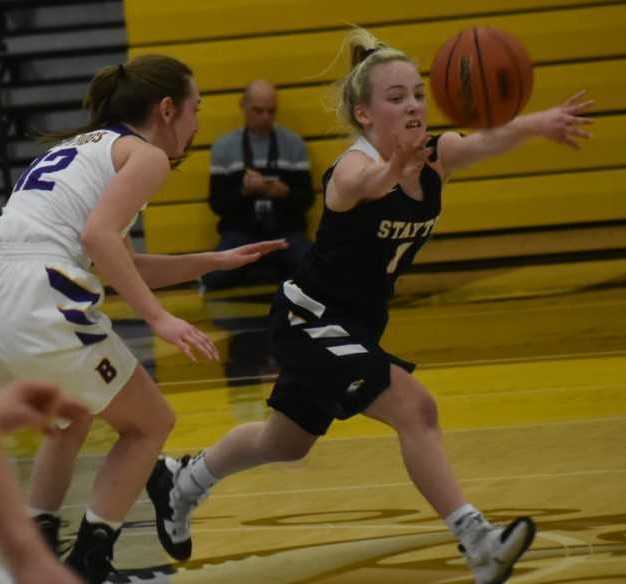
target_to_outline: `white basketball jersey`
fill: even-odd
[[[34,245],[38,251],[63,256],[85,268],[91,264],[81,244],[81,236],[90,213],[95,207],[109,182],[116,173],[112,159],[112,144],[123,135],[133,135],[124,125],[120,125],[76,136],[57,145],[35,160],[15,184],[12,194],[0,218],[0,247],[28,248]],[[123,232],[124,237],[135,220]]]

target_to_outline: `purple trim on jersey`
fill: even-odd
[[[84,311],[73,309],[63,309],[58,306],[58,309],[63,315],[67,321],[74,324],[90,326],[95,324],[88,319]]]
[[[101,342],[105,340],[109,336],[105,334],[94,334],[77,332],[75,331],[76,335],[82,343],[83,345],[87,346]]]
[[[79,285],[60,272],[52,268],[46,268],[50,285],[65,296],[76,302],[88,302],[95,305],[100,299],[100,295],[92,292]]]
[[[118,134],[123,137],[123,136],[127,136],[131,135],[139,138],[144,141],[146,141],[146,139],[135,132],[124,124],[120,123],[118,124],[114,124],[103,129],[114,132]]]

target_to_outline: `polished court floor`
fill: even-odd
[[[454,284],[425,294],[420,275],[403,279],[383,345],[389,350],[421,364],[416,374],[437,397],[448,450],[467,497],[495,522],[528,513],[537,519],[540,530],[535,545],[516,570],[512,583],[561,584],[573,582],[600,584],[626,582],[626,263],[616,260],[503,270],[459,278]],[[304,462],[272,465],[232,477],[222,482],[194,515],[194,553],[191,561],[176,565],[161,550],[156,539],[152,509],[144,497],[135,505],[117,548],[116,562],[122,574],[111,581],[133,583],[341,584],[470,583],[470,577],[446,528],[410,483],[401,462],[396,438],[386,427],[361,417],[335,425]],[[263,419],[268,411],[264,403],[276,371],[266,344],[265,317],[271,286],[197,296],[192,290],[162,293],[165,305],[209,331],[223,355],[220,364],[193,364],[159,341],[116,300],[109,301],[108,310],[118,323],[119,329],[155,376],[178,414],[178,424],[166,447],[169,453],[193,452],[214,441],[237,423]],[[75,531],[95,468],[114,437],[98,424],[85,448],[64,514],[68,524],[63,534],[69,539]],[[9,443],[20,478],[26,484],[36,438],[22,432]]]

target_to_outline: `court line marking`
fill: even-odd
[[[194,536],[199,533],[217,533],[267,531],[275,532],[278,530],[297,531],[308,530],[306,531],[319,530],[317,531],[338,530],[344,529],[349,530],[375,530],[380,529],[398,531],[408,531],[413,533],[417,531],[422,531],[439,534],[446,533],[445,524],[443,529],[438,525],[422,525],[404,526],[392,524],[382,524],[378,525],[368,524],[361,525],[335,524],[327,524],[295,525],[253,526],[242,525],[235,527],[226,527],[204,528],[197,525],[192,526]],[[151,525],[145,528],[128,528],[124,529],[124,537],[130,535],[136,537],[146,536],[143,529],[155,530]],[[450,544],[456,541],[450,533]]]
[[[511,358],[474,360],[439,363],[419,363],[417,371],[451,368],[461,366],[486,365],[492,365],[514,363],[532,363],[550,360],[559,361],[563,361],[571,359],[590,359],[608,356],[626,356],[626,349],[612,351],[581,353],[568,353]],[[186,385],[191,386],[205,384],[210,385],[214,385],[218,383],[227,383],[230,381],[257,381],[261,383],[267,383],[276,380],[279,375],[274,374],[262,376],[246,376],[223,378],[209,378],[197,380],[181,381],[171,381],[157,382],[157,386],[168,387]]]
[[[515,357],[496,359],[470,360],[462,361],[453,361],[442,363],[418,364],[418,371],[426,369],[430,370],[450,368],[462,366],[472,366],[523,363],[532,363],[552,360],[557,361],[563,361],[577,359],[592,359],[600,357],[622,356],[626,356],[626,349],[621,350],[578,353],[568,353],[532,356],[526,357]]]
[[[462,433],[482,431],[519,430],[529,430],[533,428],[539,428],[544,429],[547,427],[579,425],[596,423],[617,422],[626,422],[626,416],[610,416],[587,419],[569,420],[561,420],[534,422],[526,424],[522,424],[495,426],[490,426],[467,428],[460,428],[444,430],[444,435]],[[397,436],[392,433],[369,436],[343,436],[324,438],[323,442],[345,441],[354,440],[393,439],[397,440]],[[187,450],[181,449],[172,449],[171,452],[182,452],[186,454]]]
[[[210,495],[211,498],[245,498],[253,496],[262,496],[275,495],[279,496],[295,494],[329,492],[346,491],[365,490],[381,488],[392,488],[409,486],[415,488],[411,481],[404,481],[402,482],[369,484],[365,485],[354,485],[330,487],[322,487],[306,489],[298,489],[245,493],[220,494]],[[515,480],[571,477],[578,476],[586,476],[602,474],[615,474],[626,473],[626,469],[600,469],[602,470],[579,471],[575,471],[567,473],[544,473],[521,475],[509,475],[486,477],[462,478],[458,479],[460,483],[469,483],[492,482],[506,480]]]
[[[354,485],[300,489],[289,489],[270,491],[260,491],[224,494],[210,494],[209,499],[235,499],[270,496],[297,495],[330,492],[353,491],[388,488],[409,487],[416,489],[411,481],[388,483],[371,483],[360,485]],[[622,469],[603,469],[562,473],[543,473],[524,475],[507,475],[487,477],[460,478],[458,483],[471,483],[490,482],[506,480],[530,480],[585,476],[626,473],[626,468]],[[63,509],[82,508],[85,504],[72,504],[63,506]],[[137,500],[136,504],[150,504],[148,499],[142,498]],[[416,513],[419,511],[416,506]]]
[[[451,434],[482,431],[515,430],[552,427],[562,425],[576,425],[611,422],[626,422],[626,416],[610,416],[587,419],[546,421],[525,424],[498,426],[491,426],[468,428],[461,428],[444,430],[444,435]],[[396,434],[381,434],[379,435],[366,436],[322,437],[321,443],[345,441],[389,439],[397,440]],[[20,457],[14,456],[10,456],[11,461],[15,463],[28,462],[35,461],[33,456]],[[84,459],[88,460],[93,459],[104,458],[107,454],[92,454],[86,453],[80,455],[79,459]],[[187,449],[167,449],[171,453],[181,453],[185,454],[192,450],[200,450],[205,448],[201,446]],[[605,471],[582,471],[585,472],[626,472],[626,470],[607,470]],[[186,416],[192,414],[181,414]]]
[[[554,386],[548,386],[524,389],[514,389],[506,388],[495,391],[486,391],[481,393],[459,392],[455,393],[451,392],[437,392],[437,390],[432,390],[437,400],[449,398],[463,398],[472,399],[505,395],[512,396],[546,392],[579,391],[583,390],[588,391],[594,391],[608,389],[615,389],[626,388],[626,382],[621,383],[589,385],[589,384]],[[226,411],[230,411],[230,407],[223,407],[219,408],[210,408],[210,410],[201,410],[193,412],[178,412],[178,416],[212,416],[220,414]],[[600,419],[607,419],[603,417]]]
[[[498,309],[492,310],[457,312],[450,310],[448,314],[419,314],[419,311],[431,309],[442,310],[449,309],[451,305],[444,304],[440,305],[434,304],[426,306],[415,306],[410,308],[417,311],[410,316],[402,314],[402,317],[390,318],[390,323],[394,323],[418,320],[437,320],[454,319],[458,317],[465,317],[522,313],[570,310],[580,308],[617,307],[625,305],[626,301],[617,301],[609,303],[599,301],[596,303],[587,303],[563,305],[556,303],[548,306],[528,307],[511,307],[511,310]],[[389,314],[393,315],[408,310],[405,308],[396,308],[392,307]],[[516,301],[520,299],[513,299]]]
[[[570,569],[577,564],[588,561],[594,556],[594,549],[592,544],[581,539],[570,536],[560,534],[553,531],[539,531],[536,537],[560,544],[564,549],[567,557],[561,558],[553,558],[555,561],[546,566],[541,566],[528,574],[518,575],[515,582],[544,582],[546,577]],[[533,561],[533,552],[540,552],[541,550],[531,550],[524,555],[523,561]],[[586,548],[587,553],[581,553],[580,549],[576,553],[572,554],[572,548]]]

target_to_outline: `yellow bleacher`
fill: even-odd
[[[207,206],[211,144],[222,134],[241,124],[238,102],[241,88],[254,78],[265,77],[286,88],[281,88],[279,122],[301,134],[307,141],[317,191],[321,172],[343,151],[349,139],[331,111],[323,107],[329,100],[328,82],[344,74],[348,65],[341,61],[327,71],[355,14],[380,38],[416,57],[425,75],[438,45],[461,29],[471,26],[491,26],[511,31],[525,43],[536,64],[535,90],[527,111],[548,107],[584,87],[597,102],[593,140],[579,152],[536,140],[513,152],[458,174],[446,190],[444,212],[436,233],[460,233],[625,220],[626,216],[626,154],[623,143],[626,113],[626,61],[623,57],[626,28],[626,12],[623,2],[508,0],[456,0],[443,3],[421,3],[401,1],[378,3],[289,0],[219,0],[165,4],[136,0],[127,0],[126,8],[131,57],[144,53],[160,52],[176,56],[191,65],[205,95],[196,150],[152,202],[145,215],[146,246],[150,252],[175,253],[213,248],[217,241],[216,218]],[[447,123],[431,101],[430,124],[437,127]],[[312,232],[321,208],[320,196],[310,215]]]
[[[626,59],[610,59],[594,62],[568,64],[537,68],[535,74],[535,90],[527,107],[528,111],[541,109],[556,104],[560,100],[584,87],[603,110],[617,110],[626,108]],[[321,86],[286,88],[280,92],[278,122],[286,127],[297,128],[301,136],[306,138],[335,135],[347,131],[338,121],[333,108],[334,87],[328,84]],[[210,146],[218,137],[241,124],[241,114],[239,106],[240,95],[236,92],[223,95],[205,95],[200,113],[200,130],[195,139],[195,146]],[[433,101],[429,99],[429,125],[434,126],[448,123]]]
[[[199,39],[239,36],[342,27],[346,22],[369,26],[376,23],[442,19],[452,17],[458,19],[470,14],[510,13],[582,5],[607,4],[606,0],[449,0],[443,2],[408,2],[404,0],[395,0],[384,2],[364,2],[360,0],[273,0],[180,0],[163,4],[152,0],[126,0],[125,7],[129,41],[132,46],[156,44],[163,42],[183,42]]]
[[[371,31],[383,40],[413,56],[427,69],[438,47],[461,29],[471,26],[497,27],[514,33],[524,42],[534,60],[539,63],[595,57],[605,57],[622,54],[626,27],[626,11],[623,4],[557,11],[430,22],[369,27]],[[342,59],[324,75],[320,75],[334,59],[345,36],[346,26],[341,30],[287,34],[249,38],[131,47],[130,56],[154,52],[169,54],[191,65],[202,91],[219,91],[242,88],[251,80],[260,77],[269,79],[278,84],[299,84],[331,80],[343,75],[347,65]]]
[[[557,178],[552,175],[469,182],[453,182],[448,185],[444,199],[444,210],[436,233],[507,229],[533,226],[621,220],[626,216],[626,170],[617,170],[561,174]],[[176,253],[211,249],[216,243],[217,216],[210,212],[206,201],[180,204],[152,206],[146,211],[145,220],[147,247],[154,253]],[[312,214],[319,216],[321,204],[320,196]]]

